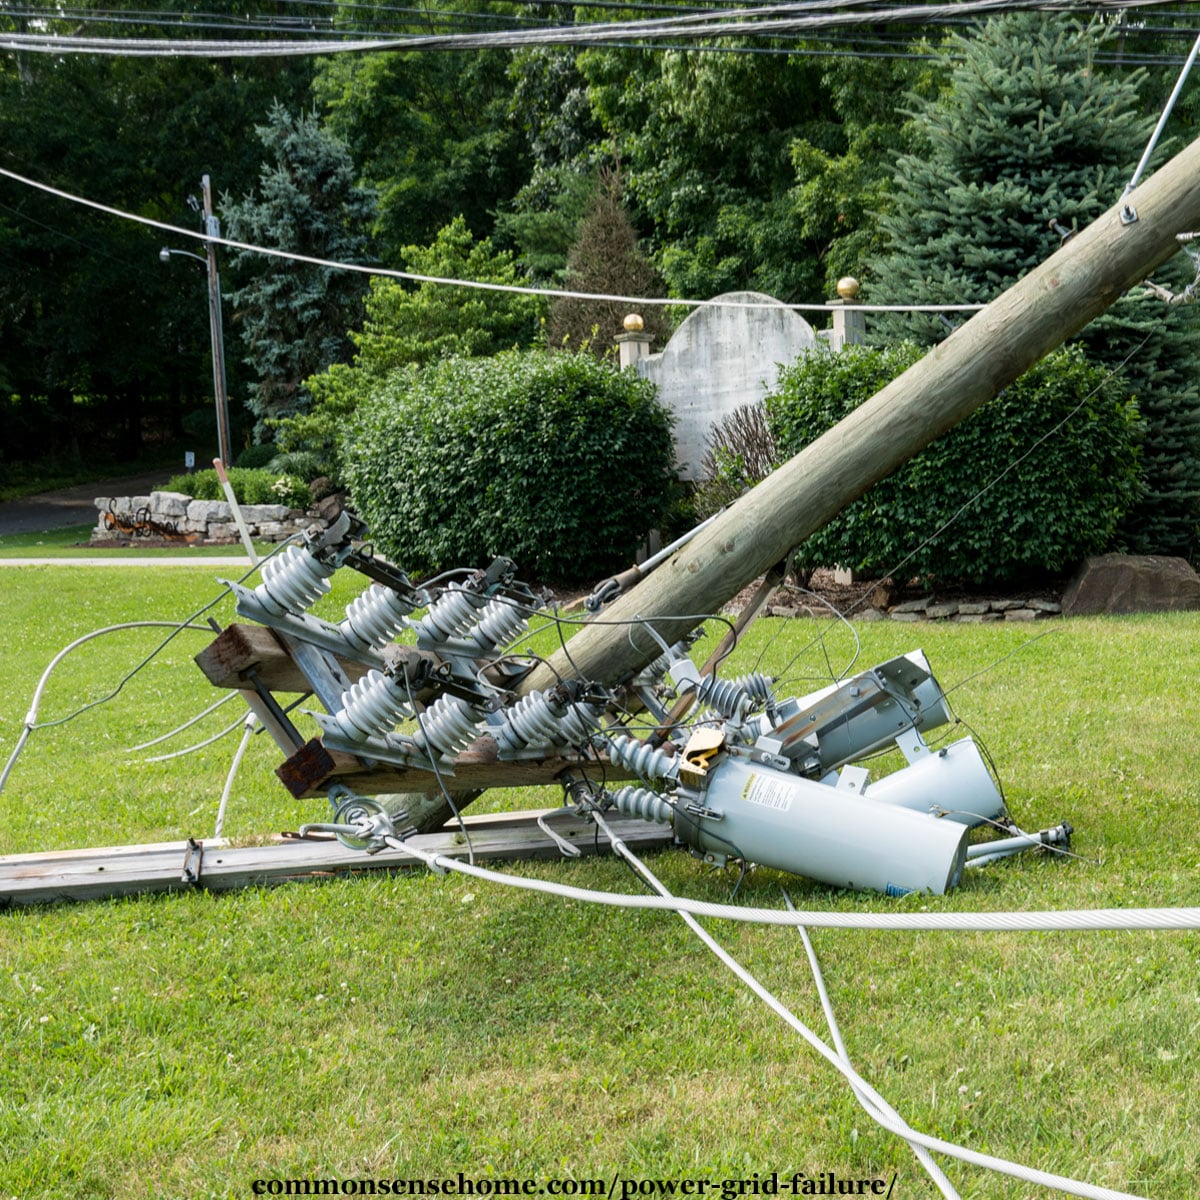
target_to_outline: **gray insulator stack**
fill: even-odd
[[[278,617],[287,613],[302,614],[331,589],[329,578],[335,568],[318,561],[308,550],[290,544],[281,554],[264,561],[262,568],[262,581],[253,593],[264,609]]]
[[[675,758],[664,751],[638,739],[622,735],[612,735],[605,740],[609,757],[612,762],[632,772],[641,778],[649,780],[673,777],[677,763]]]
[[[485,597],[452,584],[439,598],[430,605],[426,614],[414,626],[418,639],[418,644],[429,643],[435,645],[464,635],[474,626],[485,603]]]
[[[380,650],[392,642],[397,634],[407,623],[407,618],[415,605],[391,588],[373,583],[366,591],[350,602],[346,609],[346,615],[340,627],[348,643],[360,649]]]
[[[522,697],[506,711],[506,723],[494,732],[501,756],[530,748],[550,750],[560,742],[562,718],[566,710],[543,692],[536,692]]]
[[[500,648],[508,645],[527,630],[528,622],[524,613],[512,602],[497,598],[488,603],[478,614],[477,624],[465,639],[477,648],[481,656],[490,654]]]
[[[613,804],[623,814],[642,819],[667,824],[672,822],[675,814],[673,808],[659,795],[645,788],[628,786],[609,794]]]
[[[500,749],[501,757],[528,749],[550,752],[582,745],[588,741],[597,728],[604,705],[579,702],[564,703],[550,691],[525,695],[506,711],[506,724],[493,731]]]
[[[453,757],[467,747],[480,734],[479,724],[482,718],[478,710],[466,700],[449,694],[443,694],[420,716],[419,729],[413,736],[413,742],[432,757],[442,756]]]
[[[601,721],[607,706],[605,702],[593,702],[575,701],[568,705],[562,723],[563,740],[560,744],[565,747],[576,747],[584,745],[600,727]]]
[[[706,704],[731,721],[740,721],[753,709],[773,698],[769,680],[758,672],[732,680],[720,679],[714,676],[704,676],[696,688],[697,703]]]
[[[401,716],[408,713],[404,693],[394,679],[376,670],[371,670],[342,695],[342,711],[333,715],[333,720],[347,738],[358,741],[380,736],[392,730]]]

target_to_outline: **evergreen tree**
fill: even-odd
[[[568,290],[596,294],[655,297],[663,295],[662,283],[656,271],[639,249],[637,235],[621,198],[621,178],[618,170],[606,169],[599,176],[593,201],[579,227],[574,245],[568,253],[565,286]],[[548,342],[552,348],[588,349],[599,358],[614,351],[613,338],[622,332],[624,319],[632,305],[617,301],[556,298],[551,305],[547,325]],[[654,340],[663,341],[667,331],[663,307],[655,305],[642,314],[646,331]]]
[[[894,174],[894,203],[881,222],[893,249],[875,269],[871,300],[898,303],[989,303],[1058,248],[1062,230],[1083,229],[1117,201],[1149,137],[1154,118],[1140,116],[1137,75],[1119,79],[1103,74],[1094,62],[1099,27],[1030,13],[994,18],[968,38],[955,38],[950,46],[959,57],[946,92],[917,106],[913,125],[921,152],[899,156]],[[1131,294],[1080,335],[1090,354],[1115,368],[1120,366],[1148,424],[1143,459],[1143,497],[1127,520],[1120,540],[1141,552],[1187,553],[1193,544],[1200,501],[1200,399],[1191,377],[1198,342],[1195,313]],[[903,334],[931,344],[945,336],[946,327],[937,317],[916,314],[879,323],[884,336]]]
[[[248,281],[231,294],[249,365],[256,375],[247,404],[258,419],[254,436],[262,441],[270,421],[304,410],[309,404],[303,381],[332,364],[347,361],[353,348],[346,331],[360,321],[367,284],[362,274],[244,252],[234,256],[234,270],[251,273]],[[366,262],[369,226],[375,210],[375,194],[355,183],[355,171],[345,144],[322,128],[315,114],[292,115],[279,103],[271,109],[268,123],[255,129],[270,158],[260,174],[258,193],[222,205],[228,237],[334,262]]]

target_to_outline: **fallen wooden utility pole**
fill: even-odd
[[[671,644],[697,624],[688,614],[714,611],[830,521],[851,502],[1010,384],[1043,356],[1067,340],[1178,251],[1177,234],[1200,228],[1200,144],[1198,140],[875,396],[785,464],[725,512],[654,573],[604,609],[604,623],[583,627],[560,651],[523,681],[522,692],[550,688],[558,678],[579,676],[610,685],[623,681],[662,652],[653,636],[632,637],[628,623],[644,621]]]
[[[57,851],[0,856],[0,907],[191,889],[222,890],[287,882],[309,881],[352,872],[425,866],[413,853],[389,848],[370,855],[329,838],[303,839],[292,836],[253,846],[234,846],[220,839]],[[608,853],[608,842],[594,840],[595,828],[586,818],[561,810],[540,810],[466,817],[469,845],[458,827],[416,836],[412,844],[427,853],[486,862],[562,857],[561,848],[536,824],[539,817],[553,816],[555,833],[583,854]],[[607,820],[618,828],[622,840],[640,850],[661,849],[673,840],[669,826],[611,813]]]

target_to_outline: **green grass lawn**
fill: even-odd
[[[452,877],[416,872],[210,896],[205,892],[0,911],[0,1198],[251,1197],[253,1180],[474,1177],[683,1180],[804,1173],[894,1179],[896,1200],[938,1196],[907,1148],[875,1127],[827,1065],[719,967],[676,917],[589,907]],[[1200,1172],[1200,976],[1195,933],[823,933],[813,935],[854,1062],[916,1129],[997,1155],[1152,1198],[1194,1197]],[[1200,905],[1200,772],[1192,752],[1200,706],[1188,647],[1200,636],[1200,615],[1054,622],[1030,627],[861,625],[863,667],[921,645],[952,699],[995,758],[1014,816],[1028,828],[1071,820],[1080,860],[1021,858],[976,872],[945,898],[840,893],[766,870],[748,876],[738,900],[780,908],[782,883],[799,906],[861,912]],[[163,733],[216,698],[190,660],[209,636],[184,632],[111,703],[34,736],[0,800],[0,853],[209,835],[236,735],[198,754],[155,765],[125,749]],[[43,666],[64,643],[104,623],[185,616],[216,595],[215,571],[201,567],[166,572],[42,567],[0,571],[1,756],[8,758]],[[734,675],[761,663],[805,692],[854,650],[846,628],[772,619],[759,622],[725,669]],[[709,928],[807,1022],[824,1031],[800,940],[791,930],[711,924]],[[107,692],[164,632],[144,630],[97,639],[67,659],[48,687],[40,718],[52,720]],[[257,738],[241,769],[225,832],[246,838],[324,816],[324,803],[292,801],[273,778],[278,752]],[[607,859],[522,865],[507,870],[605,890],[642,891],[626,867]],[[651,863],[677,893],[724,901],[734,881],[680,852],[663,852]],[[1029,1185],[944,1161],[963,1197],[1022,1198],[1047,1194]],[[151,754],[197,741],[234,718],[231,705]],[[489,794],[492,806],[543,804],[545,794]],[[350,593],[336,585],[325,614],[337,616]]]
[[[95,525],[77,525],[51,531],[0,536],[0,558],[109,558],[118,559],[132,557],[185,557],[244,556],[244,549],[241,544],[193,546],[185,544],[171,545],[132,545],[128,547],[92,546],[87,542]],[[256,552],[264,556],[274,548],[272,543],[255,542]]]

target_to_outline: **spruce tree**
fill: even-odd
[[[247,404],[256,417],[255,440],[264,440],[271,421],[305,411],[309,402],[303,381],[334,363],[348,361],[353,348],[346,331],[361,321],[367,276],[281,258],[261,256],[249,251],[236,254],[232,269],[247,281],[231,294],[248,364],[255,376]],[[355,183],[355,171],[345,144],[322,128],[315,114],[293,115],[276,103],[266,124],[255,129],[270,158],[261,171],[258,193],[221,205],[228,237],[334,262],[362,263],[366,260],[369,226],[375,211],[375,195]]]
[[[1094,60],[1101,29],[1037,12],[993,18],[968,37],[953,38],[951,49],[959,57],[946,90],[934,99],[917,103],[912,122],[921,151],[897,159],[892,209],[880,221],[893,249],[875,270],[870,299],[894,303],[989,303],[1058,248],[1064,232],[1085,228],[1118,200],[1147,142],[1155,117],[1140,115],[1137,73],[1123,78],[1105,75]],[[1079,335],[1090,356],[1122,371],[1146,421],[1142,471],[1143,496],[1118,536],[1126,547],[1143,552],[1186,554],[1193,548],[1200,502],[1200,397],[1192,380],[1198,342],[1195,312],[1149,299],[1136,289]],[[911,336],[931,345],[947,334],[946,322],[934,316],[912,315],[879,323],[883,336]]]
[[[571,291],[615,295],[659,297],[664,293],[660,277],[639,248],[636,231],[621,198],[622,183],[618,170],[608,169],[600,173],[591,206],[581,222],[567,261],[564,286]],[[599,358],[614,351],[613,339],[622,332],[624,319],[631,305],[616,301],[557,298],[551,304],[547,322],[547,335],[550,347],[574,350],[585,348]],[[666,339],[667,327],[662,307],[655,304],[642,313],[646,332],[658,343]]]

